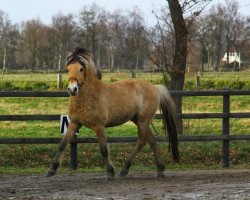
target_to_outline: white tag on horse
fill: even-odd
[[[66,134],[67,132],[68,127],[70,120],[68,115],[61,115],[60,118],[60,133],[62,134]],[[76,132],[76,134],[79,134],[79,128]]]

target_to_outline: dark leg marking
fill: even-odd
[[[67,142],[66,142],[62,140],[59,145],[59,152],[63,152],[65,149],[67,145]]]
[[[46,173],[46,177],[50,177],[54,175],[55,175],[57,169],[59,165],[59,163],[52,162],[51,167],[50,165],[50,170]]]
[[[151,148],[152,149],[155,160],[156,165],[157,169],[157,178],[164,178],[164,175],[163,170],[164,172],[166,168],[162,163],[160,157],[160,155],[156,140],[155,136],[152,133],[149,127],[148,128],[148,143]]]
[[[166,169],[166,168],[162,163],[158,163],[157,166],[157,170],[161,171],[165,171]]]
[[[100,149],[102,155],[105,159],[105,161],[108,157],[108,150],[107,146],[101,146]]]
[[[57,169],[62,158],[63,154],[68,142],[73,136],[77,128],[79,128],[79,125],[71,121],[69,124],[68,129],[66,134],[61,141],[59,145],[59,147],[56,155],[53,160],[51,165],[50,166],[49,170],[46,175],[46,177],[49,177],[55,175]]]
[[[108,156],[109,156],[108,151],[108,149],[106,145],[102,146],[100,146],[100,150],[105,162],[107,171],[107,180],[112,180],[114,178],[115,174],[115,172],[113,166],[110,164]]]
[[[119,177],[123,177],[128,174],[129,169],[132,163],[132,161],[131,160],[127,160],[124,165],[122,169],[123,170],[121,170],[119,175],[121,176]]]

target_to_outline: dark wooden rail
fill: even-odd
[[[224,90],[220,91],[170,91],[171,95],[174,96],[223,96],[223,113],[198,113],[178,114],[177,118],[184,119],[200,119],[213,118],[222,119],[222,135],[218,135],[209,133],[209,135],[197,136],[192,136],[180,135],[178,140],[182,142],[189,141],[223,141],[223,163],[224,167],[229,167],[229,140],[250,140],[250,133],[243,133],[247,135],[230,135],[230,129],[229,122],[230,118],[250,118],[250,112],[238,113],[230,113],[230,96],[246,95],[250,95],[250,90],[233,91],[231,90]],[[0,144],[54,144],[60,142],[61,138],[0,138]],[[0,92],[0,97],[54,97],[52,98],[61,97],[68,97],[68,93],[64,92]],[[48,121],[60,119],[60,115],[0,115],[0,121],[27,121],[44,120]],[[77,165],[77,143],[96,143],[97,139],[94,137],[87,137],[79,138],[75,137],[75,138],[71,143],[71,164],[72,168],[76,169]],[[136,142],[137,138],[135,137],[109,137],[106,142],[113,143],[121,143]],[[164,142],[168,141],[168,138],[164,136],[158,136],[157,139],[158,142]],[[155,115],[155,119],[160,119],[163,117],[159,114]]]

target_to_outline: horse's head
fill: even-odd
[[[66,67],[68,71],[69,84],[67,88],[68,92],[73,96],[77,95],[81,86],[83,86],[86,81],[87,77],[87,71],[91,71],[96,74],[96,70],[93,62],[90,53],[84,49],[80,48],[76,48],[74,51],[68,52],[67,62],[67,66]]]

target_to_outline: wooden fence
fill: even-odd
[[[176,116],[180,119],[200,119],[213,118],[222,119],[222,134],[218,135],[211,133],[208,135],[199,136],[195,136],[179,135],[178,138],[180,142],[191,141],[222,141],[223,163],[223,167],[229,167],[229,141],[234,140],[250,140],[250,133],[244,133],[244,135],[230,135],[230,129],[229,122],[230,118],[250,118],[250,112],[238,113],[230,113],[230,96],[237,96],[250,95],[250,90],[233,91],[231,90],[223,90],[219,91],[170,91],[172,96],[179,96],[183,97],[192,96],[223,96],[223,113],[205,113],[179,114]],[[52,144],[60,142],[61,138],[0,138],[0,144]],[[0,115],[0,121],[28,121],[43,120],[50,121],[55,120],[60,121],[60,115]],[[65,92],[0,92],[0,97],[68,97],[68,94]],[[76,169],[77,167],[77,143],[97,143],[97,138],[93,137],[83,137],[79,138],[75,137],[71,143],[71,168]],[[108,137],[107,140],[108,143],[123,143],[136,142],[137,138],[135,137]],[[164,142],[168,141],[168,138],[164,136],[158,136],[157,139],[158,142]],[[162,117],[159,113],[154,118],[159,119]]]

